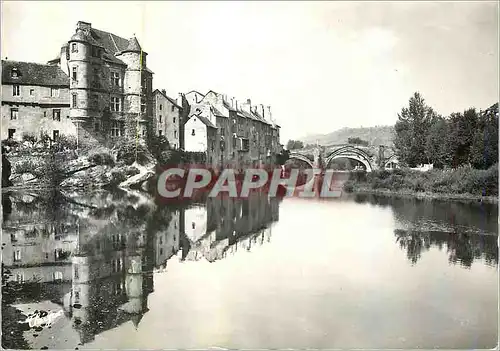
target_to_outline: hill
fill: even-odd
[[[318,143],[325,146],[335,144],[343,144],[348,142],[348,138],[352,138],[357,137],[370,143],[370,145],[383,145],[390,146],[393,144],[394,134],[394,126],[375,126],[373,127],[349,128],[343,128],[333,132],[326,134],[309,135],[299,139],[305,144],[314,144]]]

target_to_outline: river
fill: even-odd
[[[84,349],[163,349],[220,347],[253,349],[274,348],[494,348],[497,343],[498,319],[498,205],[390,198],[370,195],[353,195],[327,200],[289,198],[278,199],[257,193],[244,200],[221,198],[192,203],[161,204],[147,194],[123,191],[84,194],[52,192],[46,193],[9,193],[3,195],[2,262],[9,275],[2,283],[4,300],[26,315],[23,336],[31,348]]]

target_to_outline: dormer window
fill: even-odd
[[[19,77],[19,73],[17,68],[13,68],[11,71],[11,77],[13,78],[17,78]]]

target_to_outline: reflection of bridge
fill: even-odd
[[[373,152],[373,148],[356,146],[348,144],[349,145],[333,145],[325,148],[317,147],[307,150],[294,151],[290,152],[289,159],[302,161],[312,168],[327,169],[331,168],[334,160],[339,159],[345,159],[354,160],[361,164],[366,172],[370,172],[373,170],[383,168],[393,168],[398,162],[393,153],[391,156],[386,155],[388,150],[383,146],[380,146],[378,153]]]

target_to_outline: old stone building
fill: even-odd
[[[189,118],[185,125],[185,151],[206,152],[206,164],[213,166],[221,165],[234,167],[253,166],[275,163],[275,156],[282,150],[279,141],[279,132],[280,128],[273,120],[270,107],[261,105],[255,106],[248,100],[242,103],[233,98],[211,91],[202,97],[200,93],[193,91],[185,95],[186,100],[190,105]]]
[[[77,25],[76,32],[67,43],[62,46],[59,57],[51,62],[60,67],[70,78],[70,117],[76,126],[78,141],[87,144],[100,143],[104,144],[111,140],[125,137],[131,139],[138,138],[142,140],[146,137],[149,128],[148,123],[152,118],[152,73],[147,67],[147,53],[143,51],[136,37],[127,40],[111,33],[92,28],[91,24],[80,21]]]
[[[143,51],[137,39],[133,37],[127,40],[114,34],[93,28],[90,23],[79,21],[74,35],[60,48],[58,56],[45,65],[39,64],[8,61],[2,62],[3,69],[2,76],[3,93],[2,100],[2,138],[10,136],[20,138],[19,134],[47,130],[53,138],[63,133],[75,135],[79,145],[86,144],[96,144],[111,145],[114,141],[125,138],[144,140],[149,131],[153,131],[152,120],[153,113],[152,88],[153,72],[147,68],[147,53]]]
[[[184,110],[182,106],[182,95],[180,94],[176,101],[167,95],[165,90],[161,90],[156,89],[153,93],[153,104],[155,131],[157,136],[165,136],[173,149],[182,148],[181,137],[181,127],[183,123],[183,114]]]
[[[59,67],[27,62],[9,61],[2,61],[2,103],[1,107],[2,123],[1,140],[11,138],[22,141],[23,134],[38,137],[45,134],[52,138],[57,138],[60,134],[72,135],[76,134],[76,129],[70,118],[69,89],[69,78]]]

